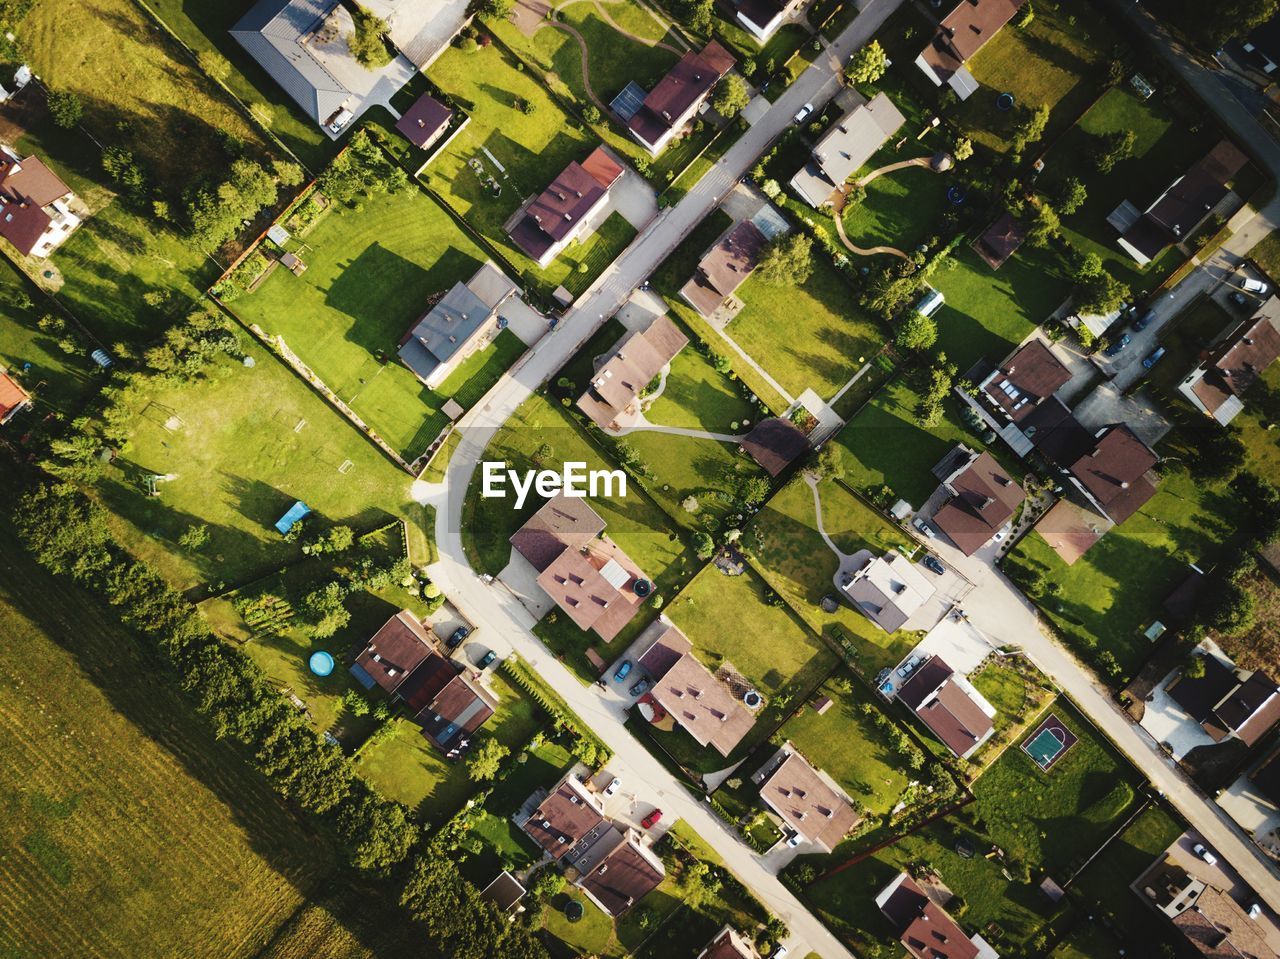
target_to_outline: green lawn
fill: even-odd
[[[1110,651],[1127,674],[1150,652],[1150,642],[1141,634],[1153,621],[1162,617],[1161,604],[1170,591],[1185,577],[1187,562],[1211,567],[1221,556],[1242,517],[1239,503],[1225,486],[1208,487],[1191,479],[1185,472],[1171,471],[1162,480],[1155,496],[1138,512],[1110,531],[1071,567],[1066,566],[1038,532],[1024,537],[1010,554],[1012,562],[1043,573],[1059,590],[1039,600],[1042,610],[1057,629],[1076,645]]]
[[[983,88],[959,106],[955,118],[976,142],[1000,152],[1007,150],[1015,127],[1041,104],[1050,106],[1050,120],[1043,139],[1046,144],[1068,127],[1097,95],[1106,78],[1106,68],[1120,39],[1100,13],[1087,3],[1056,3],[1037,6],[1031,23],[1025,27],[1010,25],[995,35],[966,65]],[[1015,95],[1016,107],[1003,113],[996,107],[996,97],[1005,91]]]
[[[953,913],[967,930],[978,931],[1002,953],[1021,955],[1055,910],[1037,888],[1044,869],[1060,881],[1090,855],[1135,803],[1138,775],[1104,743],[1064,700],[1058,700],[1049,709],[1079,735],[1080,741],[1046,775],[1017,747],[1007,750],[973,786],[977,801],[962,811],[905,838],[855,867],[808,887],[809,900],[823,920],[861,953],[888,941],[890,930],[871,899],[908,862],[928,862],[940,872],[944,883],[964,901],[953,906]],[[978,853],[968,860],[957,854],[954,846],[965,838]],[[994,843],[1004,852],[1004,864],[984,855]]]
[[[578,890],[571,886],[566,886],[565,891],[557,895],[544,907],[540,921],[544,930],[572,950],[572,955],[594,955],[604,957],[615,957],[623,955],[623,951],[614,939],[614,924],[612,919]],[[575,922],[570,922],[564,914],[564,908],[570,899],[580,902],[584,910],[583,917]]]
[[[358,754],[357,766],[364,778],[384,796],[404,803],[416,812],[420,819],[437,824],[454,814],[479,786],[469,778],[465,762],[450,762],[424,736],[420,727],[409,718],[395,719],[396,729],[389,738],[370,745]],[[490,671],[488,678],[500,708],[478,734],[477,744],[494,737],[514,753],[520,750],[545,721],[545,715],[535,703],[496,672]],[[500,825],[510,821],[505,819],[489,825],[496,839],[503,839]]]
[[[838,594],[833,581],[839,562],[818,533],[812,491],[802,477],[797,477],[765,504],[743,539],[753,563],[767,581],[811,629],[851,643],[856,667],[865,677],[872,678],[881,667],[896,664],[919,637],[901,630],[890,636],[842,601],[835,613],[828,614],[819,606],[823,597]],[[824,527],[843,552],[852,553],[865,547],[880,555],[892,548],[907,548],[908,538],[833,480],[820,483]]]
[[[1238,428],[1240,439],[1246,445],[1249,469],[1263,477],[1274,477],[1280,474],[1280,436],[1275,431],[1280,419],[1280,364],[1273,363],[1246,394],[1244,410],[1233,420],[1232,426]]]
[[[1273,278],[1280,276],[1280,233],[1273,231],[1266,236],[1250,250],[1249,255],[1259,266]]]
[[[950,206],[946,198],[949,179],[925,167],[909,167],[880,176],[866,185],[866,199],[847,205],[843,217],[846,235],[853,244],[860,247],[888,245],[909,253],[940,231],[940,217]],[[881,159],[879,155],[867,166],[872,167]],[[893,158],[884,157],[889,162],[895,162]]]
[[[853,292],[832,265],[819,252],[814,255],[812,276],[800,286],[770,284],[756,275],[744,282],[737,295],[746,306],[729,324],[726,333],[795,397],[810,387],[825,399],[831,397],[879,348],[885,337],[878,325],[855,305]]]
[[[548,282],[563,286],[576,296],[584,292],[606,267],[616,259],[636,237],[637,232],[620,213],[614,212],[601,224],[599,229],[581,240],[570,245],[544,272]]]
[[[1217,138],[1211,130],[1199,130],[1176,88],[1170,87],[1144,102],[1125,83],[1109,91],[1054,147],[1046,160],[1048,171],[1040,188],[1052,197],[1055,185],[1067,176],[1077,176],[1085,185],[1089,197],[1077,212],[1063,218],[1063,233],[1080,251],[1097,253],[1114,276],[1130,285],[1136,295],[1150,290],[1185,259],[1175,248],[1168,251],[1143,268],[1117,245],[1115,230],[1106,223],[1106,217],[1126,198],[1143,210],[1215,144]],[[1098,173],[1088,155],[1097,136],[1130,129],[1136,137],[1132,156],[1117,163],[1109,174]]]
[[[673,358],[662,394],[653,400],[646,413],[646,419],[653,424],[733,434],[742,431],[747,423],[755,420],[759,410],[745,396],[745,387],[738,381],[718,372],[706,356],[692,343]]]
[[[856,677],[838,673],[818,691],[832,700],[830,708],[823,716],[805,706],[779,730],[779,737],[790,740],[812,764],[828,772],[849,795],[875,814],[887,814],[899,800],[909,778],[901,755],[895,752],[886,740],[886,736],[862,710],[867,703],[879,710],[871,694]]]
[[[302,255],[309,267],[300,277],[279,266],[255,291],[236,299],[230,308],[246,322],[256,324],[272,336],[278,336],[381,437],[408,460],[420,454],[449,421],[439,409],[451,395],[465,406],[477,400],[524,349],[510,330],[469,359],[436,390],[428,390],[395,355],[401,340],[428,308],[431,299],[472,276],[486,256],[438,205],[414,188],[395,195],[374,197],[357,210],[333,207],[306,236]]]
[[[317,528],[337,521],[368,529],[389,511],[420,519],[420,511],[407,512],[409,478],[290,372],[248,337],[242,337],[246,354],[257,361],[252,369],[229,361],[214,366],[208,379],[175,388],[158,389],[147,406],[135,410],[127,450],[108,467],[98,488],[113,513],[117,535],[128,549],[157,567],[180,590],[201,584],[234,583],[271,571],[298,549],[283,541],[273,524],[299,498],[318,514]],[[208,524],[211,541],[198,554],[181,550],[176,541],[192,524]],[[176,478],[159,485],[160,496],[148,497],[141,486],[144,475],[176,473]],[[353,464],[345,473],[338,470],[347,460]]]

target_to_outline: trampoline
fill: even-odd
[[[330,675],[334,669],[335,663],[331,654],[325,651],[316,651],[309,657],[309,667],[312,673],[318,676],[324,677]]]
[[[572,923],[576,923],[582,919],[585,911],[581,901],[571,898],[565,904],[563,908],[563,912],[567,920]]]
[[[946,194],[948,201],[957,206],[963,203],[966,195],[964,190],[958,186],[952,184],[948,189]]]
[[[1023,742],[1022,749],[1042,771],[1048,771],[1079,739],[1054,715],[1049,715],[1039,726],[1036,731]]]
[[[996,108],[1001,112],[1007,112],[1014,106],[1015,102],[1013,94],[1005,92],[998,95],[996,102]]]

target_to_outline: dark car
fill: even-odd
[[[1133,321],[1132,326],[1135,331],[1141,331],[1156,318],[1156,313],[1154,309],[1149,309],[1140,314],[1137,319]]]
[[[496,660],[497,656],[496,651],[490,650],[480,661],[478,664],[478,668],[482,670],[488,668]]]
[[[1130,344],[1131,338],[1128,334],[1124,334],[1117,340],[1105,349],[1104,354],[1109,357],[1113,357],[1117,355]]]
[[[467,626],[459,626],[452,633],[446,643],[447,648],[453,649],[460,645],[471,633],[471,628]]]
[[[1160,346],[1143,360],[1143,365],[1144,369],[1150,369],[1165,355],[1166,349]]]
[[[643,695],[649,689],[651,684],[649,678],[645,677],[639,680],[628,689],[631,696],[636,697]]]
[[[924,566],[932,572],[936,574],[941,575],[945,573],[945,567],[935,556],[929,555],[922,560]]]
[[[1228,295],[1229,302],[1242,309],[1247,309],[1250,305],[1249,298],[1242,292],[1237,290]]]

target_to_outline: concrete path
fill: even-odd
[[[624,436],[636,432],[655,432],[691,438],[712,440],[734,445],[739,445],[746,435],[735,435],[712,432],[689,428],[676,427],[653,424],[644,421],[618,430],[610,431],[611,435]]]

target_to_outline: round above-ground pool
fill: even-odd
[[[325,651],[316,651],[310,656],[309,663],[309,667],[312,673],[318,676],[327,676],[331,674],[334,668],[335,663],[331,654]]]

